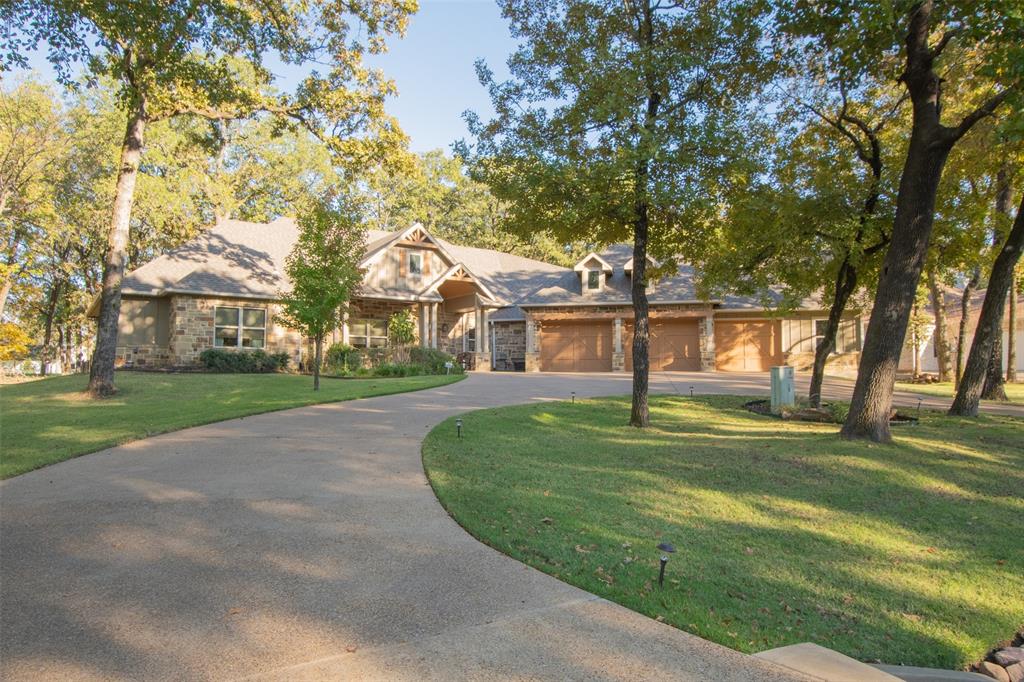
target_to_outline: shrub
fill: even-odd
[[[408,363],[383,363],[374,370],[374,376],[385,377],[398,377],[419,376],[428,373],[423,365]]]
[[[250,351],[232,351],[220,349],[207,349],[200,354],[200,360],[205,367],[216,372],[231,373],[264,373],[286,370],[290,358],[287,352],[273,353],[269,354],[261,349]]]
[[[845,402],[832,402],[827,406],[835,423],[844,424],[849,412],[850,404]]]
[[[463,371],[461,366],[455,360],[454,356],[437,349],[429,348],[416,347],[411,349],[410,354],[411,363],[423,365],[427,374],[445,374],[449,371],[446,367],[446,363],[452,363],[451,373],[460,373]]]
[[[360,369],[362,366],[363,355],[361,350],[343,343],[335,343],[328,348],[325,355],[324,364],[329,371],[341,373],[345,373]]]

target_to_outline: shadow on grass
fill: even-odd
[[[1024,452],[1019,446],[1024,423],[1011,417],[986,416],[970,424],[927,413],[919,426],[899,431],[895,447],[839,442],[834,426],[785,423],[741,410],[742,398],[652,398],[652,429],[640,432],[622,425],[626,406],[622,399],[598,399],[575,405],[524,406],[466,416],[476,428],[461,452],[427,439],[424,459],[439,497],[456,519],[482,541],[569,582],[700,635],[748,652],[803,641],[815,641],[860,659],[955,668],[966,666],[1024,622],[1024,592],[1017,578],[1024,570],[1024,537],[1009,530],[1024,511]],[[668,583],[663,591],[650,583],[657,575],[657,542],[667,538],[680,549],[669,564],[680,583]]]

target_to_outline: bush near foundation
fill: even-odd
[[[215,372],[228,373],[265,373],[282,371],[287,368],[289,361],[289,356],[287,352],[273,353],[269,354],[259,349],[251,351],[230,351],[219,349],[207,349],[200,354],[200,360],[204,367]]]

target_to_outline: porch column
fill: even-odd
[[[420,347],[426,347],[428,342],[427,333],[427,315],[426,306],[421,302],[420,302],[417,309],[418,317],[418,329],[419,343]]]
[[[431,304],[431,347],[436,349],[438,346],[438,305],[436,302]]]
[[[347,346],[350,342],[349,324],[349,312],[347,311],[342,314],[342,322],[341,326],[342,332],[342,343]]]
[[[475,371],[491,371],[491,355],[489,347],[488,312],[480,303],[479,295],[477,296],[475,308],[476,316],[476,334],[477,344],[475,362]]]

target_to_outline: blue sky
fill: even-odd
[[[484,58],[498,75],[505,73],[504,62],[516,46],[493,0],[420,0],[420,11],[411,17],[405,39],[391,41],[388,54],[373,58],[371,63],[379,67],[396,82],[399,94],[388,103],[388,111],[396,117],[410,138],[410,148],[417,152],[438,148],[449,150],[454,141],[468,134],[461,113],[468,109],[486,115],[492,112],[486,92],[476,79],[474,61]],[[42,78],[51,79],[54,75],[41,52],[30,56],[30,63]],[[288,90],[293,84],[287,77],[279,85]]]

